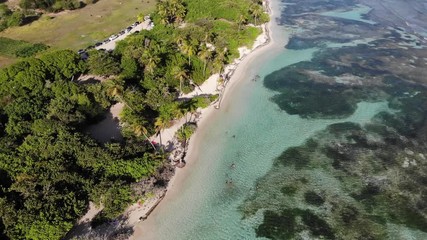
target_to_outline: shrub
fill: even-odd
[[[49,48],[45,45],[40,43],[38,43],[36,44],[22,48],[16,51],[15,54],[18,57],[29,57],[34,55],[37,53],[45,50]]]
[[[188,123],[184,125],[177,131],[177,139],[182,142],[187,141],[195,131],[197,127],[196,125],[191,123]]]

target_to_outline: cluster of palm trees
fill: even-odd
[[[168,107],[164,108],[165,110],[159,110],[159,116],[155,120],[155,124],[154,122],[156,132],[159,136],[160,146],[162,146],[162,140],[161,136],[162,130],[167,128],[171,126],[174,119],[180,119],[185,117],[185,123],[191,122],[193,116],[201,105],[200,106],[200,101],[207,100],[202,97],[196,97],[180,104],[175,102],[170,104]],[[190,118],[187,119],[188,114],[190,114]]]
[[[191,38],[189,36],[186,38],[179,37],[177,40],[178,47],[180,51],[184,54],[188,56],[188,63],[191,67],[191,57],[196,55],[204,63],[203,72],[203,76],[206,76],[206,68],[208,64],[212,61],[214,69],[217,71],[221,71],[223,66],[227,60],[228,52],[227,48],[222,49],[224,50],[215,49],[214,45],[209,42],[209,38],[207,36],[203,42],[199,43],[199,41]]]
[[[203,63],[203,67],[202,74],[205,79],[207,67],[210,63],[212,66],[212,70],[221,72],[225,63],[226,63],[228,54],[228,50],[226,48],[222,50],[215,49],[214,45],[212,43],[207,33],[202,42],[196,39],[189,36],[178,35],[175,40],[178,49],[182,54],[187,56],[188,64],[173,65],[172,69],[171,74],[177,80],[179,80],[180,85],[179,90],[182,94],[182,84],[186,81],[195,84],[193,80],[190,76],[192,60],[191,62],[192,57],[197,56]]]
[[[157,13],[161,21],[172,34],[168,35],[163,32],[154,30],[137,35],[123,46],[123,50],[119,53],[121,57],[125,56],[135,62],[137,68],[142,70],[135,75],[132,83],[124,83],[118,80],[114,80],[107,84],[107,94],[126,105],[131,111],[126,117],[125,121],[129,123],[129,129],[138,137],[143,137],[148,140],[155,150],[155,146],[149,141],[148,135],[150,131],[148,122],[153,123],[156,134],[160,134],[160,142],[162,130],[169,127],[174,119],[179,119],[190,114],[190,122],[194,113],[201,103],[196,99],[192,99],[187,102],[179,103],[173,101],[175,97],[189,90],[188,86],[202,83],[211,72],[217,72],[221,73],[231,54],[219,33],[212,30],[212,23],[207,22],[201,23],[190,23],[183,29],[175,26],[183,21],[187,10],[183,0],[160,0],[157,6]],[[257,24],[263,13],[262,6],[255,0],[251,6],[249,12]],[[135,84],[142,92],[136,101],[128,97],[128,91],[125,86]],[[237,22],[239,31],[248,21],[246,15],[241,15]],[[142,109],[149,107],[151,116],[145,116]],[[152,119],[146,121],[137,119]],[[145,105],[142,107],[138,104]]]
[[[253,17],[255,25],[258,25],[258,22],[260,18],[264,13],[264,10],[261,4],[263,3],[255,0],[250,6],[249,10],[249,14]],[[241,14],[238,18],[237,21],[238,27],[238,31],[240,31],[243,25],[247,23],[248,21],[247,17],[245,15]]]
[[[253,17],[255,21],[255,25],[258,25],[258,21],[260,17],[261,17],[264,12],[264,10],[262,6],[258,3],[252,3],[250,7],[249,12]]]
[[[157,12],[159,15],[161,19],[161,23],[166,24],[178,24],[182,22],[183,21],[187,11],[185,6],[183,0],[162,0],[158,3],[157,8]]]

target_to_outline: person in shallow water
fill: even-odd
[[[252,81],[256,82],[257,81],[261,78],[260,77],[258,74],[256,75],[252,78]]]

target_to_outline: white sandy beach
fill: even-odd
[[[229,80],[222,86],[218,85],[219,74],[214,74],[192,92],[181,96],[181,98],[190,98],[204,94],[220,94],[219,100],[207,108],[198,110],[199,114],[199,118],[197,122],[198,126],[197,130],[190,140],[189,146],[185,160],[187,164],[185,168],[176,168],[176,172],[169,183],[166,191],[159,190],[153,193],[155,196],[145,200],[144,204],[136,203],[130,206],[123,214],[126,218],[126,222],[121,224],[134,228],[134,234],[130,239],[156,239],[156,236],[151,236],[149,231],[144,230],[156,227],[153,218],[158,210],[162,205],[166,205],[178,195],[184,186],[183,183],[187,177],[199,155],[199,145],[211,123],[215,121],[217,111],[225,111],[229,102],[233,100],[232,96],[233,90],[238,87],[242,83],[244,79],[250,79],[254,77],[250,70],[255,66],[264,61],[265,58],[270,57],[279,51],[286,43],[281,38],[281,44],[275,44],[273,28],[278,27],[275,23],[275,14],[270,9],[271,20],[268,24],[262,25],[263,32],[255,41],[252,48],[243,47],[239,48],[240,57],[230,64],[225,67],[223,75],[230,76]],[[174,148],[175,134],[180,127],[185,123],[185,117],[174,121],[173,125],[169,128],[162,130],[161,134],[163,146]],[[110,114],[112,118],[119,119],[119,115],[124,105],[122,104],[117,104],[111,108]],[[93,210],[93,205],[88,212],[92,213],[87,215],[81,220],[87,221],[92,219],[100,209]],[[160,143],[160,135],[153,135],[149,140]],[[273,9],[277,9],[276,0],[271,3]],[[140,221],[141,217],[146,217],[150,215],[146,220]]]
[[[275,42],[274,28],[280,27],[275,23],[276,15],[276,11],[271,11],[271,20],[264,29],[264,33],[260,35],[251,50],[247,50],[241,49],[242,57],[226,67],[226,72],[231,70],[233,74],[221,95],[222,95],[220,100],[221,108],[216,110],[217,103],[205,109],[201,110],[201,114],[196,133],[191,138],[189,144],[189,148],[185,159],[187,164],[185,168],[177,168],[174,176],[168,184],[167,193],[163,199],[152,212],[150,216],[145,221],[137,222],[134,228],[134,234],[130,239],[140,240],[143,239],[156,239],[155,234],[149,229],[156,229],[155,217],[159,210],[163,205],[167,205],[177,197],[184,187],[184,183],[192,169],[192,167],[197,160],[200,153],[198,151],[200,142],[202,141],[210,124],[215,121],[215,111],[224,111],[229,103],[234,100],[232,98],[233,89],[238,88],[240,84],[244,84],[243,80],[252,78],[251,68],[261,62],[263,62],[266,57],[270,57],[276,53],[275,49],[280,51],[286,43],[282,41],[283,35],[280,43]],[[272,9],[278,9],[279,5],[278,1],[274,0],[269,3]],[[209,90],[213,90],[214,83],[213,76],[205,83],[210,86]],[[196,89],[195,91],[199,91],[198,94],[203,93],[207,93],[211,94],[216,92],[205,92],[204,86],[201,86],[202,92]],[[145,213],[136,210],[135,213],[141,214]]]

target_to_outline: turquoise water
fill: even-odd
[[[348,42],[333,42],[335,38],[320,39],[316,45],[316,31],[329,30],[330,19],[319,17],[317,26],[297,29],[306,16],[312,22],[311,14],[304,14],[304,10],[312,11],[311,6],[301,10],[299,4],[285,4],[295,12],[298,21],[281,27],[275,26],[274,38],[279,46],[284,45],[283,35],[291,28],[295,35],[302,34],[301,40],[318,47],[295,50],[276,48],[248,65],[247,77],[232,91],[203,134],[197,159],[186,172],[187,176],[172,199],[161,205],[149,218],[155,228],[146,229],[157,239],[254,239],[262,235],[274,239],[288,239],[292,237],[307,239],[319,237],[346,239],[426,239],[427,222],[424,217],[426,190],[421,184],[427,181],[425,155],[427,151],[416,133],[427,129],[423,120],[427,110],[427,89],[402,80],[408,73],[390,66],[399,62],[390,59],[405,58],[415,52],[405,53],[402,49],[389,51],[390,43],[399,43],[399,38],[387,38],[387,32],[381,24],[369,25],[361,22],[375,23],[362,17],[371,10],[361,5],[349,5],[335,10],[325,11],[323,15],[335,17],[333,21],[349,24],[348,19],[360,21],[335,30],[355,37],[354,25],[360,24],[370,33]],[[262,79],[255,82],[251,80],[257,73]],[[337,5],[343,2],[330,0]],[[409,34],[407,40],[415,41]],[[398,31],[399,36],[408,34]],[[323,0],[317,7],[322,8]]]
[[[372,10],[370,7],[363,5],[359,4],[358,6],[357,4],[357,8],[354,8],[348,11],[334,11],[324,12],[320,14],[324,16],[325,16],[341,18],[345,19],[358,21],[367,23],[372,24],[376,24],[376,22],[369,20],[365,19],[363,16],[367,14]]]
[[[242,221],[242,214],[238,209],[244,199],[253,194],[255,181],[264,175],[271,168],[273,160],[287,147],[300,145],[309,137],[333,123],[348,121],[360,123],[366,123],[376,114],[381,111],[388,110],[387,103],[383,102],[371,103],[363,102],[358,104],[356,112],[346,119],[336,120],[315,120],[303,119],[295,115],[291,116],[278,108],[270,99],[275,93],[264,88],[261,81],[255,82],[249,81],[250,77],[232,94],[233,102],[228,106],[223,107],[220,115],[215,121],[201,144],[201,153],[182,189],[182,193],[172,202],[162,206],[157,214],[153,216],[158,228],[156,232],[158,239],[255,239],[254,226],[263,219],[259,215]],[[312,55],[318,49],[307,49],[305,50],[284,50],[276,57],[265,62],[257,68],[253,69],[253,73],[258,73],[262,78],[268,74],[287,65],[306,60],[310,60]],[[226,184],[228,179],[233,184]],[[234,169],[230,166],[235,163]]]

